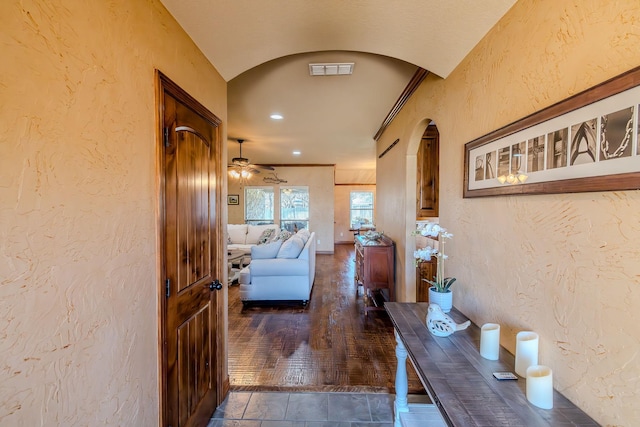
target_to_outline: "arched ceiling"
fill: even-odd
[[[418,67],[445,78],[517,0],[202,0],[160,0],[228,83],[228,138],[244,138],[243,154],[255,163],[295,164],[326,163],[336,164],[336,177],[348,170],[375,170],[375,142],[372,138]],[[310,77],[308,69],[309,62],[356,62],[352,76]],[[267,116],[276,110],[286,116],[280,123],[273,123]],[[237,149],[230,140],[229,157],[238,156]],[[293,149],[300,149],[304,154],[298,158],[290,157]]]
[[[298,53],[337,50],[367,52],[399,59],[420,67],[445,78],[516,1],[514,0],[251,0],[160,0],[227,81],[252,68],[273,59]]]

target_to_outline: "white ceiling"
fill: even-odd
[[[513,4],[515,0],[248,0],[160,0],[228,82],[228,116],[229,158],[239,155],[234,138],[246,139],[242,154],[254,163],[275,164],[336,164],[336,175],[354,183],[356,178],[348,178],[350,170],[361,181],[364,171],[375,170],[375,142],[373,137],[418,67],[445,78]],[[355,62],[353,76],[310,77],[308,64],[312,62]],[[268,118],[272,112],[280,112],[285,119],[276,123]],[[303,154],[294,158],[292,150],[300,150]]]

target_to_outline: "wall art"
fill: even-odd
[[[465,170],[463,195],[467,198],[499,195],[560,193],[640,189],[640,74],[639,67],[470,142],[465,145]]]

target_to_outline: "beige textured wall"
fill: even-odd
[[[317,252],[334,253],[334,170],[334,166],[292,166],[290,167],[276,167],[275,172],[278,178],[288,181],[279,185],[266,183],[262,180],[265,176],[269,176],[271,172],[266,171],[251,177],[245,185],[254,186],[272,186],[274,190],[274,200],[275,206],[274,221],[280,224],[279,207],[279,194],[281,186],[308,186],[310,199],[309,226],[310,230],[316,232]],[[233,179],[228,180],[228,194],[239,194],[240,205],[228,205],[228,223],[244,223],[244,188],[245,184]]]
[[[334,192],[335,221],[334,222],[334,239],[335,243],[353,243],[354,239],[353,232],[349,231],[351,226],[350,221],[350,193],[353,191],[372,191],[374,194],[374,225],[376,218],[375,204],[376,200],[375,195],[376,185],[346,185],[336,185]]]
[[[0,282],[0,426],[63,425],[105,425],[150,426],[158,423],[157,265],[156,102],[154,92],[154,68],[160,69],[226,122],[226,84],[157,0],[67,1],[6,1],[0,2],[2,58],[0,68]]]
[[[397,205],[412,206],[411,191],[401,195],[395,188],[405,182],[409,190],[412,165],[406,162],[407,154],[415,153],[418,130],[424,129],[424,119],[435,119],[441,135],[440,222],[455,235],[448,248],[447,274],[457,277],[453,304],[479,324],[492,320],[502,324],[502,344],[514,351],[516,331],[530,329],[540,333],[540,361],[554,369],[554,386],[603,425],[634,426],[640,422],[640,327],[640,204],[640,191],[631,191],[462,199],[464,143],[640,65],[640,3],[635,0],[612,2],[594,1],[520,0],[447,79],[427,78],[378,143],[378,153],[398,137],[401,143],[378,163],[379,223],[399,241],[411,245],[405,237],[412,225],[396,223]],[[401,248],[399,264],[409,262],[411,254]]]

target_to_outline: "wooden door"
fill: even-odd
[[[433,258],[427,261],[420,262],[417,268],[416,281],[416,302],[429,302],[429,294],[428,290],[432,285],[429,283],[424,281],[423,279],[433,281],[436,275],[437,261]]]
[[[164,199],[162,216],[163,222],[162,327],[163,425],[172,427],[205,426],[225,393],[221,387],[224,353],[221,346],[224,336],[221,331],[223,298],[220,284],[222,277],[220,243],[222,236],[220,219],[220,161],[219,120],[162,75],[158,75],[162,86],[162,169]]]
[[[416,214],[417,218],[436,217],[439,215],[438,210],[438,200],[439,148],[439,134],[436,125],[429,125],[423,134],[417,155],[417,199]]]

